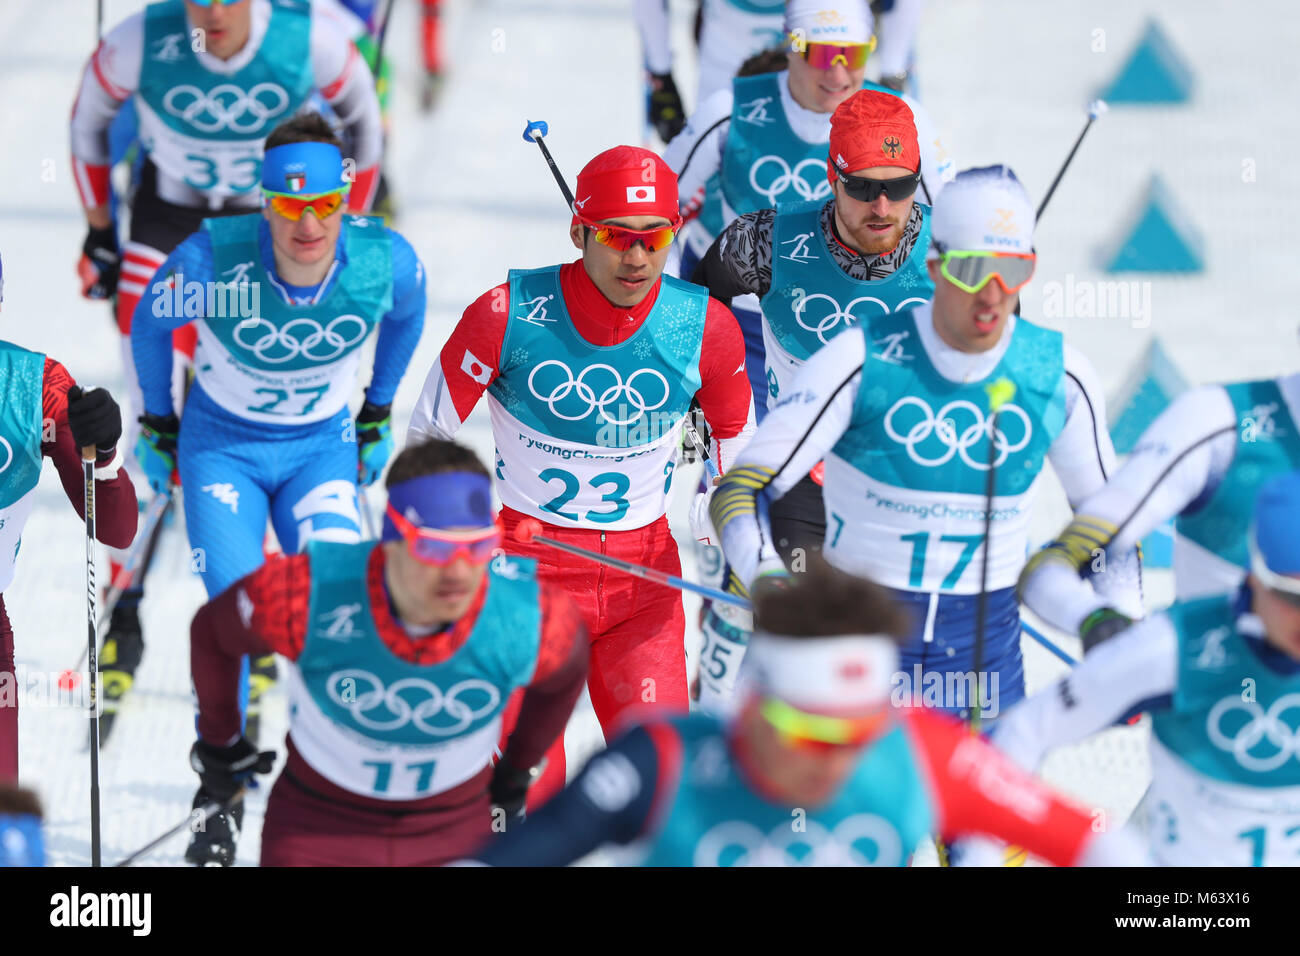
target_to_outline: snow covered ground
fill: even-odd
[[[1296,321],[1284,252],[1300,210],[1290,159],[1300,137],[1287,66],[1300,39],[1300,24],[1281,0],[1053,3],[1036,0],[930,0],[922,23],[917,54],[920,94],[961,166],[1008,162],[1035,195],[1041,195],[1082,124],[1085,104],[1119,67],[1152,12],[1196,71],[1195,101],[1187,107],[1114,110],[1095,127],[1055,196],[1038,235],[1040,270],[1023,303],[1026,316],[1044,317],[1051,283],[1100,282],[1099,249],[1112,248],[1150,174],[1159,173],[1204,239],[1207,270],[1193,279],[1132,276],[1148,309],[1117,317],[1048,319],[1091,357],[1108,389],[1117,388],[1154,335],[1195,383],[1276,374],[1296,365]],[[424,336],[395,402],[395,419],[406,422],[425,374],[464,306],[515,267],[534,267],[572,257],[562,200],[536,150],[520,138],[528,118],[551,123],[550,148],[569,180],[596,151],[642,136],[640,47],[627,0],[445,0],[446,52],[452,69],[436,112],[419,113],[416,3],[398,2],[388,42],[395,73],[389,162],[402,230],[429,268],[429,311]],[[93,5],[79,0],[8,0],[0,6],[0,182],[0,245],[7,283],[0,335],[61,359],[79,380],[123,391],[118,337],[106,306],[80,300],[73,269],[85,229],[68,165],[67,118],[83,64],[94,45]],[[101,762],[105,861],[114,861],[185,817],[196,781],[185,758],[192,737],[188,677],[188,620],[203,597],[179,522],[164,536],[143,607],[148,650],[133,693]],[[85,641],[83,531],[55,478],[46,474],[25,539],[16,581],[4,595],[15,630],[19,673],[38,678],[73,666]],[[88,862],[88,774],[84,717],[73,709],[26,706],[21,713],[22,777],[45,801],[50,858],[59,864]],[[1051,775],[1090,801],[1125,817],[1140,794],[1145,769],[1138,732],[1123,730],[1051,762]],[[673,0],[678,86],[689,96],[695,85],[688,41],[690,4]],[[568,739],[571,762],[600,744],[589,708],[576,716]],[[1035,533],[1045,539],[1061,525],[1066,506],[1055,484],[1044,494]],[[255,864],[264,793],[252,795],[239,862]],[[1060,673],[1060,665],[1026,640],[1031,690]],[[480,408],[462,434],[485,458],[492,452],[486,412]],[[678,477],[673,523],[689,541],[684,518],[695,475],[690,470]],[[281,740],[285,724],[282,700],[264,721],[264,740]],[[150,857],[154,864],[180,864],[185,841],[179,838]],[[140,8],[140,0],[106,0],[106,24]],[[1158,572],[1147,579],[1153,604],[1167,603],[1171,590]]]

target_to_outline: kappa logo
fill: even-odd
[[[237,514],[239,493],[234,487],[232,483],[214,483],[202,487],[201,491],[212,494],[214,498],[222,504],[230,507],[232,514]]]
[[[185,33],[176,33],[166,35],[153,43],[155,50],[152,55],[153,60],[170,64],[183,59],[182,44],[185,38]]]
[[[771,97],[761,97],[740,105],[738,120],[759,126],[765,126],[775,122],[775,119],[767,114],[766,107],[774,99]]]
[[[488,384],[495,369],[483,362],[467,349],[462,359],[461,370],[479,384]]]
[[[555,322],[554,318],[548,316],[548,311],[545,304],[555,298],[553,294],[544,294],[522,302],[520,307],[527,313],[517,317],[522,321],[539,326]]]
[[[904,340],[910,336],[910,332],[904,331],[887,335],[880,339],[873,341],[873,346],[885,345],[881,351],[873,354],[874,358],[896,365],[900,365],[904,362],[912,360],[913,356],[905,352],[902,344]]]
[[[820,258],[811,252],[808,243],[813,238],[814,232],[800,233],[790,240],[785,240],[780,243],[781,246],[791,245],[795,247],[787,253],[780,253],[779,258],[798,263],[814,260]]]
[[[236,285],[245,283],[249,281],[249,274],[255,264],[251,261],[238,263],[229,269],[223,271],[222,276],[231,276],[227,281],[232,285]]]
[[[317,633],[322,637],[327,639],[341,642],[350,640],[361,633],[354,625],[354,618],[362,611],[362,605],[358,603],[337,606],[318,617]]]

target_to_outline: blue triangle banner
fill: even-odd
[[[1098,95],[1109,104],[1164,104],[1185,102],[1191,98],[1194,82],[1191,70],[1155,20],[1149,20],[1139,42],[1111,84]]]

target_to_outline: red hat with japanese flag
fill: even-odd
[[[659,216],[674,224],[679,221],[677,176],[661,157],[649,150],[631,146],[617,146],[598,154],[578,173],[574,204],[575,221],[579,218],[588,222],[597,222],[624,217],[645,216]]]

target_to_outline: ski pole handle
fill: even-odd
[[[719,478],[719,470],[710,458],[708,451],[701,436],[688,415],[684,422],[685,433],[695,447],[703,462],[711,482]]]
[[[536,142],[554,178],[562,193],[570,211],[575,213],[574,202],[574,196],[568,187],[543,139],[549,131],[548,124],[544,121],[528,121],[523,134],[524,141]]]

